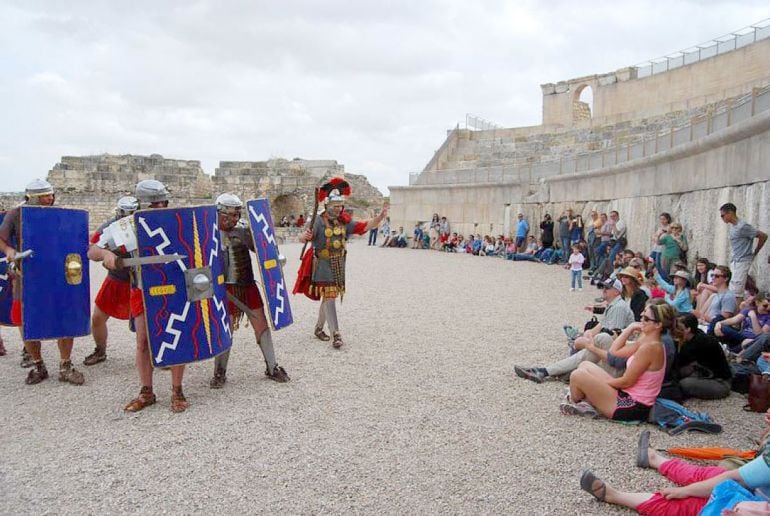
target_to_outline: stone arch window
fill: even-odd
[[[309,216],[307,215],[304,203],[299,195],[293,194],[282,194],[271,201],[271,208],[274,226],[281,226],[281,221],[285,216],[288,220],[293,216],[295,220],[303,213],[306,219]]]
[[[582,84],[575,89],[573,100],[573,121],[577,122],[585,120],[591,120],[593,109],[593,90],[591,86],[587,84]]]

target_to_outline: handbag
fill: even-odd
[[[590,320],[585,323],[584,327],[584,331],[590,330],[599,324],[599,322],[596,316],[592,316]]]
[[[759,374],[752,374],[749,379],[748,403],[743,409],[762,413],[767,411],[770,406],[770,376]]]

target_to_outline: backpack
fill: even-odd
[[[709,414],[692,411],[677,402],[663,398],[657,398],[654,406],[650,411],[648,419],[649,422],[660,426],[661,428],[668,429],[667,432],[673,435],[680,433],[679,429],[685,430],[690,429],[705,431],[710,428],[716,433],[721,432],[721,427],[715,424]]]
[[[749,382],[752,374],[760,374],[760,371],[754,362],[744,362],[742,363],[731,363],[730,368],[732,372],[731,390],[743,394],[748,394],[749,390]]]

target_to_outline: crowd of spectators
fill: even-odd
[[[411,248],[561,265],[570,271],[570,291],[583,289],[583,279],[600,288],[601,298],[584,308],[594,316],[579,329],[567,324],[563,328],[567,338],[566,358],[541,366],[514,366],[515,375],[540,384],[550,379],[566,381],[570,387],[558,407],[564,415],[581,415],[627,422],[648,422],[659,398],[683,403],[690,398],[709,400],[726,398],[743,383],[739,377],[762,373],[770,375],[770,294],[758,291],[749,271],[768,236],[737,216],[737,207],[729,202],[719,207],[719,215],[727,226],[731,255],[730,264],[715,264],[705,257],[696,258],[693,271],[689,269],[689,245],[681,222],[673,221],[670,213],[661,213],[648,247],[637,250],[629,249],[626,224],[618,211],[590,212],[590,221],[567,209],[554,221],[548,213],[542,218],[538,241],[524,215],[519,213],[513,235],[463,235],[451,230],[447,218],[434,214],[430,223],[414,225]],[[653,468],[687,486],[658,493],[627,493],[611,488],[588,471],[581,477],[580,486],[600,500],[622,505],[650,514],[698,514],[718,480],[733,479],[748,487],[770,487],[770,445],[762,462],[764,470],[754,460],[731,474],[722,469],[705,474],[693,466],[668,461],[648,447],[649,434],[642,434],[638,452],[640,466]],[[396,232],[383,225],[387,245],[406,247],[408,237],[402,227]],[[673,469],[688,472],[682,478],[668,473]],[[698,429],[714,430],[706,424]]]

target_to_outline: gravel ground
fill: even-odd
[[[372,249],[359,240],[349,247],[348,291],[339,313],[346,345],[339,352],[311,335],[318,305],[302,297],[292,297],[296,324],[275,334],[278,359],[293,379],[289,384],[277,384],[263,377],[263,363],[250,329],[237,332],[226,387],[218,392],[207,388],[213,362],[188,367],[184,388],[192,407],[181,416],[169,413],[170,376],[161,370],[155,375],[159,403],[136,415],[123,414],[122,408],[138,391],[133,338],[125,323],[110,321],[109,361],[85,369],[86,383],[82,388],[59,383],[55,376],[36,386],[24,386],[25,371],[18,367],[21,342],[15,330],[3,329],[9,355],[0,358],[0,493],[0,513],[340,513],[604,514],[624,511],[597,504],[578,487],[579,473],[584,466],[625,489],[652,490],[668,483],[651,471],[634,468],[634,457],[639,428],[559,414],[558,405],[565,385],[555,381],[540,385],[513,377],[513,364],[542,364],[563,357],[566,349],[561,327],[566,321],[579,326],[587,318],[581,307],[597,295],[594,289],[568,293],[568,271],[552,266],[406,249]],[[724,401],[692,403],[693,408],[710,412],[725,428],[723,435],[670,437],[653,429],[655,447],[713,445],[749,448],[748,438],[761,430],[761,415],[742,412],[743,398],[735,395]],[[293,286],[300,245],[287,243],[282,250],[290,260],[286,270]],[[78,363],[93,349],[90,338],[76,339],[74,358]],[[46,342],[43,353],[51,373],[56,371],[56,346]],[[92,270],[94,294],[105,273],[97,265]]]

